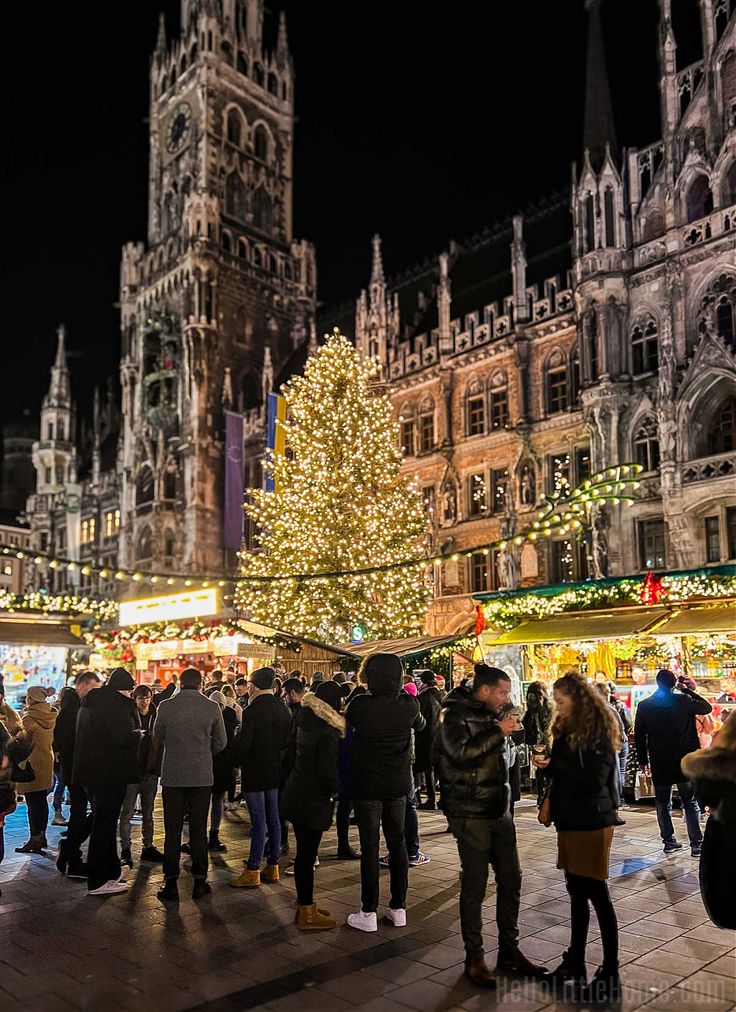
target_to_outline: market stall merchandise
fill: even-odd
[[[48,618],[38,615],[0,615],[0,676],[5,688],[6,697],[10,705],[19,708],[30,684],[45,686],[57,693],[65,683],[77,656],[83,651],[86,657],[86,643],[80,636],[81,630],[78,624]]]

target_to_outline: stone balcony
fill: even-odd
[[[728,478],[733,479],[736,474],[736,454],[732,451],[712,456],[701,458],[684,463],[682,469],[682,484],[689,484],[704,481],[712,481],[719,478]]]

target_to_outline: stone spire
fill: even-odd
[[[376,234],[372,237],[373,255],[371,279],[371,286],[375,284],[384,284],[385,280],[382,260],[381,245],[381,240],[380,235]]]
[[[528,301],[526,291],[526,269],[527,265],[525,245],[523,237],[523,217],[517,214],[513,218],[513,241],[511,245],[511,262],[513,285],[514,315],[516,324],[528,321],[529,316],[528,309]]]
[[[586,90],[583,137],[583,149],[589,153],[591,165],[596,171],[600,168],[605,157],[607,144],[610,149],[611,156],[616,158],[617,146],[610,88],[606,62],[601,19],[601,8],[602,0],[584,0],[588,16],[587,61],[586,70]]]
[[[57,328],[57,350],[54,364],[51,370],[51,380],[49,390],[44,402],[48,406],[71,408],[71,392],[69,372],[66,360],[65,337],[65,327],[63,323]]]
[[[276,59],[279,67],[284,67],[287,65],[289,56],[288,41],[286,21],[286,15],[284,11],[280,11],[276,53]]]
[[[165,16],[163,12],[160,12],[159,17],[159,22],[156,46],[156,53],[162,55],[166,53],[167,42],[166,33]]]

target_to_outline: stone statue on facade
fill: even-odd
[[[455,523],[457,519],[457,490],[455,484],[450,480],[443,485],[442,494],[443,524],[450,525]]]
[[[519,495],[520,503],[525,506],[533,506],[536,500],[536,487],[534,469],[533,464],[529,461],[525,461],[521,467],[519,479]]]
[[[591,546],[590,560],[594,579],[604,579],[608,574],[608,560],[607,519],[602,504],[596,503],[590,508],[590,524]]]

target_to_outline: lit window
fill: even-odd
[[[493,430],[503,429],[507,428],[509,421],[508,391],[506,387],[491,390],[490,400],[491,402],[491,426]]]
[[[420,452],[429,452],[434,446],[434,412],[421,415],[419,419],[419,442]]]
[[[720,562],[720,544],[719,521],[718,516],[710,516],[705,518],[706,558],[708,562]]]
[[[575,547],[572,540],[565,539],[558,541],[553,541],[550,546],[550,556],[551,582],[556,584],[575,581]]]
[[[641,464],[645,471],[654,471],[659,467],[660,457],[656,422],[652,417],[643,422],[634,437],[634,454],[637,463]]]
[[[406,419],[401,422],[401,448],[405,455],[410,456],[415,453],[415,428],[413,419]]]
[[[498,469],[491,472],[491,489],[492,493],[491,510],[492,514],[498,514],[503,512],[505,507],[508,482],[508,469]]]
[[[476,593],[481,593],[492,589],[491,583],[492,569],[492,555],[479,552],[471,554],[470,563],[470,582],[471,592]]]
[[[571,474],[571,465],[570,454],[550,454],[547,459],[548,464],[549,490],[551,494],[555,496],[559,494],[566,495],[570,493],[572,489]]]
[[[644,324],[637,325],[632,332],[631,338],[632,350],[632,366],[634,375],[639,375],[650,372],[655,372],[658,367],[658,345],[657,326],[655,320],[651,319]]]
[[[640,545],[640,563],[642,568],[651,569],[666,569],[666,558],[665,525],[662,519],[642,521],[639,525]]]
[[[467,406],[468,416],[468,435],[471,436],[481,434],[485,431],[485,411],[483,395],[468,398]]]

